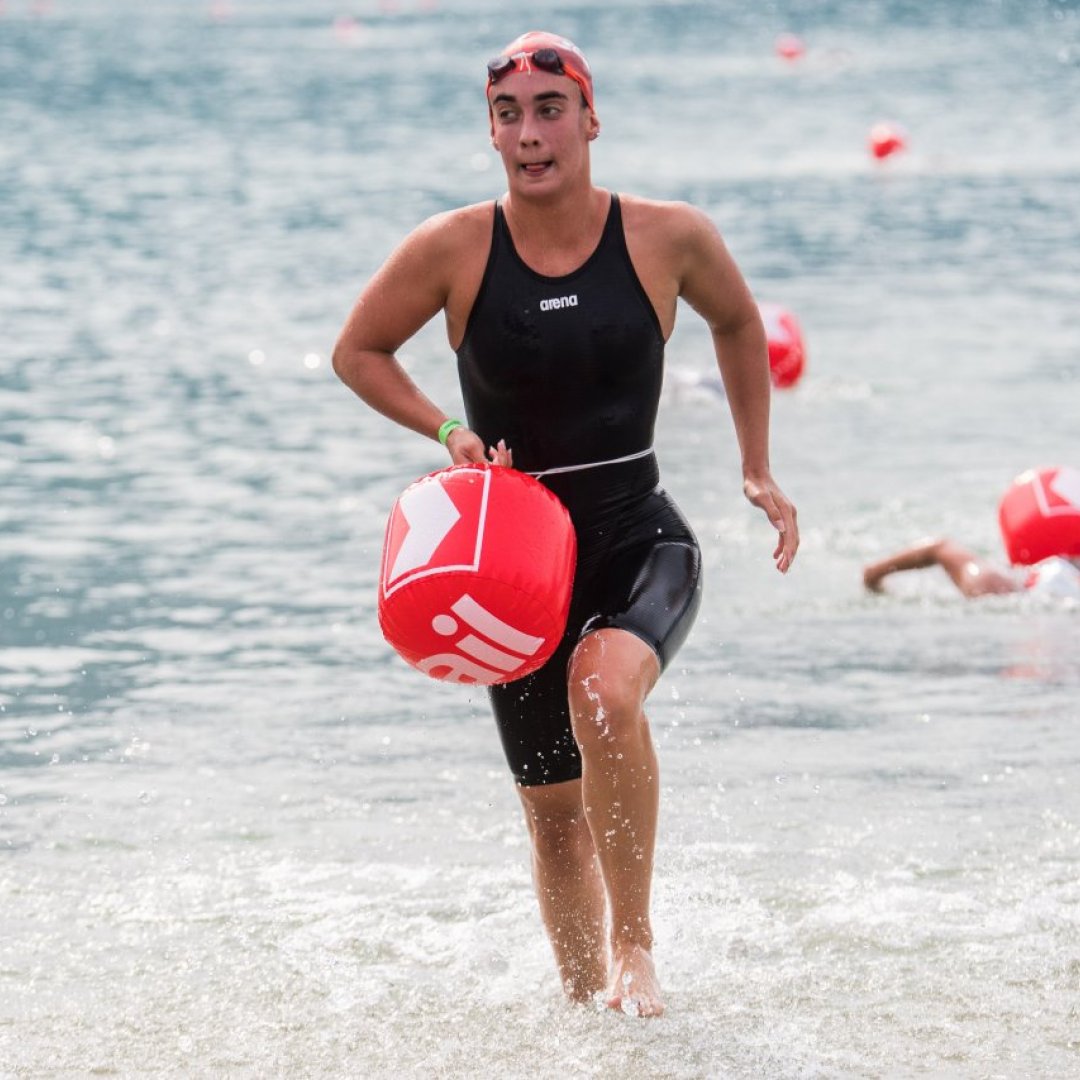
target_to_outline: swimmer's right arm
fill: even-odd
[[[370,406],[398,424],[436,440],[440,427],[448,418],[418,387],[396,358],[399,349],[447,305],[453,283],[453,269],[458,265],[463,221],[460,215],[440,214],[424,222],[400,244],[362,290],[339,335],[333,351],[333,368],[341,380]],[[486,449],[478,435],[464,426],[451,431],[445,443],[453,464],[480,463],[488,460],[497,465],[512,466],[512,453],[503,443]]]
[[[462,244],[472,241],[468,233],[470,222],[465,214],[451,212],[430,218],[410,234],[396,249],[365,286],[350,313],[333,349],[333,366],[337,376],[367,404],[400,425],[436,440],[440,426],[449,418],[422,392],[397,359],[396,352],[440,311],[446,308],[454,282],[454,270],[460,265]],[[445,443],[453,464],[490,462],[507,466],[512,465],[512,452],[503,443],[487,449],[477,434],[464,426],[452,430]]]
[[[435,439],[439,428],[448,417],[416,385],[397,359],[396,352],[446,305],[450,284],[447,269],[445,231],[438,216],[423,223],[400,244],[362,290],[339,335],[333,351],[333,369],[340,379],[370,406],[402,426]],[[455,448],[465,442],[459,430],[451,434]]]

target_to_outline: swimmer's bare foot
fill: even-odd
[[[659,984],[650,952],[640,945],[614,947],[607,1003],[609,1008],[620,1010],[626,1014],[642,1017],[656,1017],[663,1014],[664,1008]]]

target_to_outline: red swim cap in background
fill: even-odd
[[[536,70],[565,75],[573,80],[579,87],[589,108],[594,109],[593,81],[589,65],[582,51],[568,39],[545,31],[528,31],[509,43],[498,56],[488,63],[488,73],[487,86],[490,87],[512,71],[532,72]],[[545,52],[554,53],[558,58],[558,66],[549,62]]]

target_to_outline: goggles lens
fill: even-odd
[[[512,71],[517,69],[520,61],[526,67],[530,64],[541,70],[555,74],[566,74],[563,62],[558,52],[551,48],[542,48],[530,54],[522,52],[511,55],[503,55],[488,62],[489,85],[497,82]]]

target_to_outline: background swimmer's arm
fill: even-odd
[[[997,594],[1017,591],[1018,585],[1004,572],[982,559],[970,550],[948,538],[925,540],[864,567],[863,574],[864,585],[871,591],[881,592],[883,578],[893,573],[936,566],[942,567],[963,595],[972,597],[993,593]]]
[[[706,215],[688,206],[682,208],[679,232],[684,255],[679,294],[708,322],[742,457],[744,492],[749,500],[764,511],[780,535],[773,556],[780,571],[785,573],[792,564],[799,542],[796,509],[772,479],[769,461],[769,417],[771,394],[766,337],[756,303],[718,231]]]
[[[451,289],[460,233],[453,214],[443,214],[424,222],[398,246],[361,292],[340,333],[333,352],[333,366],[337,376],[367,404],[400,425],[434,439],[447,415],[419,389],[396,358],[396,351],[446,306]],[[484,446],[477,435],[465,427],[451,432],[446,444],[454,463],[484,460]]]
[[[865,566],[863,572],[864,587],[872,591],[879,592],[883,591],[883,579],[893,573],[930,567],[939,564],[939,550],[945,541],[934,539],[924,541]]]

